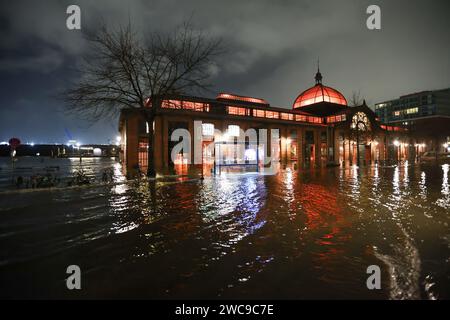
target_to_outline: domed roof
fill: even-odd
[[[322,76],[319,69],[315,77],[316,81],[316,85],[306,90],[299,95],[294,102],[293,107],[294,109],[303,107],[317,103],[323,102],[327,102],[345,106],[347,106],[347,102],[344,96],[340,92],[335,89],[322,85]]]

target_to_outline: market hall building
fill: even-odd
[[[315,85],[299,94],[294,101],[291,109],[274,107],[262,99],[222,93],[214,99],[198,97],[174,95],[162,97],[156,101],[149,101],[148,108],[154,108],[154,124],[147,123],[141,110],[124,109],[120,114],[119,129],[121,136],[121,158],[125,173],[130,177],[147,171],[149,139],[154,148],[154,164],[156,172],[163,174],[188,170],[194,166],[193,152],[186,154],[180,153],[172,160],[171,153],[178,141],[171,141],[172,133],[177,129],[186,129],[194,136],[194,121],[201,121],[202,129],[202,172],[207,165],[207,172],[216,172],[217,166],[246,166],[253,163],[256,170],[265,165],[264,158],[265,154],[281,165],[290,164],[299,169],[311,167],[358,165],[368,165],[387,160],[395,161],[409,159],[407,131],[400,126],[394,126],[381,123],[374,112],[364,103],[359,106],[349,107],[346,98],[337,90],[322,84],[322,75],[318,69],[315,78]],[[258,133],[260,129],[278,129],[279,135],[275,142],[269,138],[265,142],[258,140],[257,145],[246,143],[244,154],[235,151],[239,146],[239,132],[254,128]],[[149,125],[153,125],[154,136],[149,138]]]

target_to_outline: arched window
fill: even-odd
[[[358,112],[354,114],[352,118],[351,129],[356,129],[359,131],[370,131],[371,129],[370,121],[366,114],[363,112]]]

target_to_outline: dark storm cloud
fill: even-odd
[[[366,99],[372,103],[414,91],[450,87],[450,43],[447,39],[450,29],[447,14],[450,8],[448,1],[209,1],[106,1],[16,1],[1,5],[0,24],[2,31],[0,70],[1,78],[0,140],[18,134],[25,140],[66,141],[65,128],[75,137],[82,141],[105,142],[116,135],[116,122],[109,120],[89,127],[88,124],[61,112],[61,103],[52,98],[55,92],[65,87],[74,75],[70,68],[87,49],[80,32],[66,30],[65,24],[67,4],[78,4],[82,11],[82,29],[94,29],[103,21],[112,26],[127,23],[129,19],[142,34],[159,29],[169,30],[191,16],[196,27],[211,35],[223,38],[227,53],[218,60],[212,73],[216,91],[225,91],[266,98],[272,105],[290,107],[297,94],[313,84],[316,61],[319,56],[325,84],[335,87],[348,96],[359,89]],[[364,25],[367,17],[365,10],[369,4],[378,4],[382,11],[382,30],[370,32]]]

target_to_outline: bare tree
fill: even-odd
[[[210,69],[213,64],[213,58],[221,53],[220,39],[209,38],[200,32],[195,31],[189,21],[169,33],[153,33],[145,38],[139,36],[130,24],[112,32],[104,25],[97,33],[85,36],[91,49],[83,58],[83,62],[78,70],[82,78],[64,93],[64,98],[70,110],[95,121],[105,117],[117,115],[120,110],[127,109],[138,110],[149,124],[148,176],[155,176],[153,156],[154,152],[153,124],[156,108],[159,104],[160,99],[169,94],[185,94],[209,88]]]
[[[352,107],[354,107],[362,105],[363,101],[360,90],[356,91],[354,91],[353,90],[352,95],[349,101],[349,105]]]

